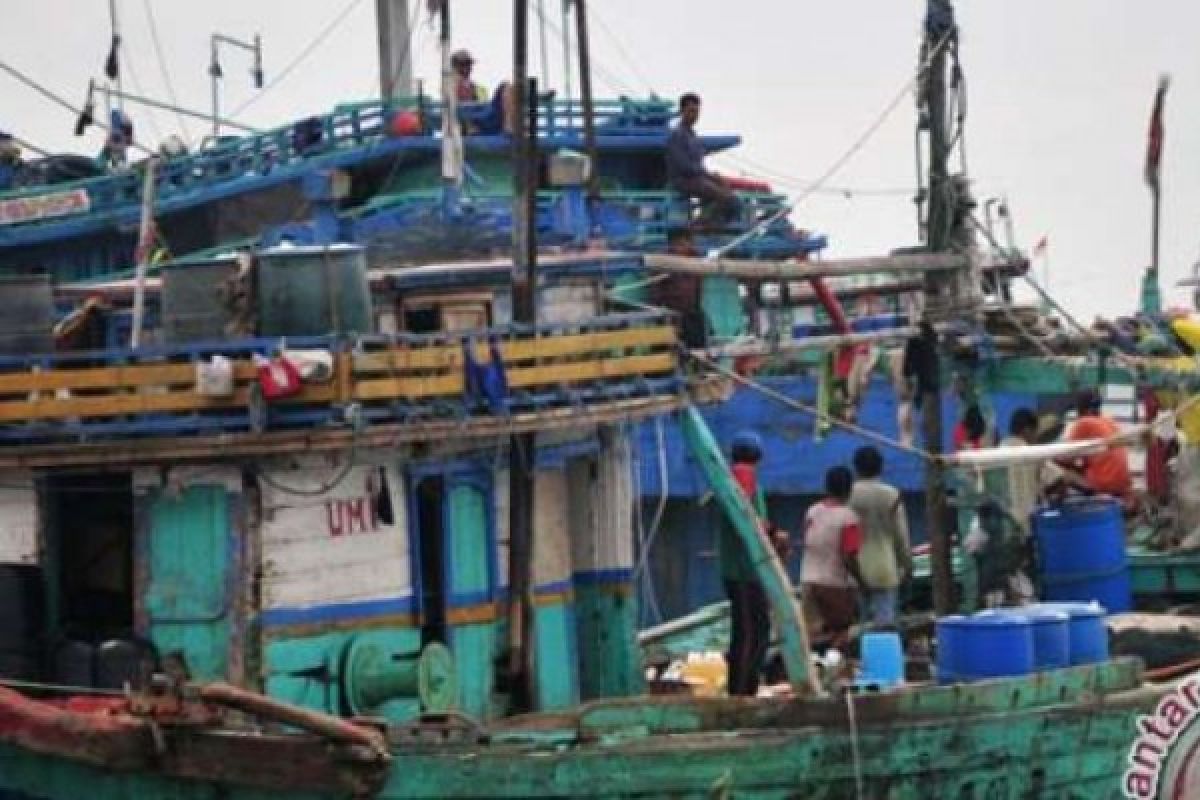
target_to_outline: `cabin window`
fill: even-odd
[[[489,326],[492,319],[492,297],[490,293],[457,293],[453,294],[425,295],[406,298],[400,302],[400,316],[405,331],[411,333],[428,333],[478,330]]]
[[[133,627],[134,593],[133,564],[134,518],[131,474],[127,473],[110,474],[69,474],[46,479],[41,486],[46,517],[44,534],[51,575],[51,621],[65,636],[97,641],[107,637],[128,635]]]

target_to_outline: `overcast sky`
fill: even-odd
[[[1187,0],[960,0],[961,51],[969,89],[968,166],[979,199],[1005,194],[1011,203],[1019,243],[1028,248],[1048,235],[1052,291],[1082,315],[1119,314],[1135,308],[1139,275],[1150,259],[1150,204],[1142,176],[1147,124],[1157,76],[1168,72],[1174,80],[1167,100],[1162,253],[1164,285],[1186,276],[1200,253],[1200,231],[1193,229],[1200,198],[1200,53],[1195,43],[1200,4]],[[843,0],[837,3],[790,0],[591,0],[597,95],[698,92],[706,99],[701,129],[742,134],[745,144],[719,167],[773,178],[777,188],[794,194],[838,159],[913,75],[924,0]],[[169,95],[150,34],[150,10],[156,19],[167,72],[182,105],[208,110],[208,38],[215,31],[246,38],[262,33],[268,83],[342,13],[346,16],[329,37],[283,79],[261,94],[252,90],[245,54],[224,51],[223,105],[246,123],[273,126],[378,93],[373,0],[119,0],[126,88],[163,99]],[[913,103],[906,98],[861,151],[828,182],[851,193],[821,193],[804,200],[794,220],[830,236],[830,256],[875,254],[915,241],[915,214],[908,192],[914,184]],[[108,44],[108,0],[4,0],[5,22],[0,29],[0,58],[77,104],[90,78],[100,76]],[[100,142],[71,136],[72,116],[0,73],[0,127],[51,150],[94,152]],[[511,3],[506,0],[454,1],[454,41],[477,54],[477,76],[492,86],[510,70]],[[174,114],[136,110],[138,137],[153,142],[181,128]],[[548,29],[551,84],[562,88],[560,0],[543,0],[554,27]],[[435,34],[423,21],[414,41],[417,72],[431,82],[436,81]],[[203,135],[204,123],[189,122],[190,139]],[[1186,301],[1190,294],[1170,287],[1167,298]],[[536,29],[531,52],[538,69]]]

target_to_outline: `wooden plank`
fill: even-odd
[[[464,390],[463,376],[459,372],[444,375],[425,377],[386,378],[357,381],[354,390],[354,399],[367,401],[372,400],[420,398],[447,396],[461,394]]]
[[[512,388],[523,388],[598,380],[635,375],[661,374],[674,370],[677,365],[676,355],[670,352],[649,355],[513,368],[507,370],[508,385]],[[461,394],[464,388],[461,372],[441,376],[385,378],[359,381],[356,385],[354,398],[358,400],[377,400],[395,398],[415,398]]]
[[[86,466],[98,469],[123,469],[137,464],[206,463],[226,459],[315,452],[340,452],[368,448],[395,448],[410,443],[459,441],[509,435],[515,432],[577,430],[582,426],[604,424],[676,412],[687,401],[680,395],[664,395],[547,411],[454,420],[434,420],[398,425],[375,426],[358,433],[343,428],[269,432],[263,434],[239,433],[87,443],[0,446],[0,468],[24,469]]]
[[[102,417],[156,413],[209,411],[246,408],[248,404],[248,390],[242,387],[227,397],[211,397],[191,391],[129,393],[119,392],[97,396],[58,398],[48,398],[30,401],[0,403],[0,423],[10,423],[78,417]],[[308,386],[300,394],[280,402],[288,404],[329,404],[337,399],[331,386]]]
[[[136,365],[72,369],[61,369],[0,374],[0,394],[19,394],[28,392],[67,389],[125,388],[173,385],[195,385],[195,365],[188,363],[170,364]],[[234,363],[235,381],[243,382],[253,379],[256,374],[255,366],[248,360]]]
[[[506,363],[587,354],[598,351],[672,345],[676,342],[676,331],[671,325],[658,327],[569,335],[540,337],[532,339],[503,341],[499,349]],[[462,348],[454,345],[410,349],[396,348],[386,352],[359,354],[354,357],[355,373],[395,371],[460,367],[462,363]],[[485,361],[491,357],[486,343],[476,343],[475,353],[478,360]]]
[[[525,387],[541,385],[551,385],[571,382],[597,380],[624,376],[658,374],[674,370],[678,362],[672,352],[651,355],[531,367],[508,370],[508,382],[510,387]]]

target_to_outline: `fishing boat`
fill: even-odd
[[[680,345],[672,316],[613,298],[612,271],[738,266],[736,261],[539,253],[529,131],[516,129],[512,258],[372,265],[369,249],[303,243],[165,267],[157,322],[134,302],[131,346],[11,356],[0,362],[0,470],[4,471],[3,579],[15,610],[3,644],[7,672],[0,695],[0,790],[21,798],[130,797],[741,797],[1112,796],[1147,785],[1180,795],[1193,780],[1192,750],[1152,740],[1138,720],[1173,720],[1195,684],[1147,675],[1137,659],[1113,659],[987,680],[933,683],[927,658],[910,663],[907,683],[883,687],[819,674],[786,567],[756,524],[701,407],[723,401],[732,369],[697,370]],[[784,680],[768,697],[648,696],[637,632],[634,448],[642,424],[671,426],[753,563],[777,623]],[[936,237],[921,251],[822,267],[829,275],[857,271],[919,274],[930,324],[977,310],[984,266]],[[945,86],[947,45],[957,30],[949,3],[931,0],[920,72],[930,88]],[[942,233],[963,234],[943,173],[934,169],[932,214],[955,220]],[[820,293],[821,267],[799,276]],[[144,272],[133,280],[134,298],[148,294]],[[754,269],[796,269],[763,261]]]

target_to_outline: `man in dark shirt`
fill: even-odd
[[[651,304],[676,312],[682,341],[690,348],[703,348],[707,346],[708,324],[702,308],[702,281],[699,275],[684,273],[666,273],[661,280],[651,284],[649,292]],[[695,257],[700,254],[689,231],[681,227],[668,231],[667,250],[668,254]]]
[[[668,138],[666,149],[666,167],[668,184],[671,188],[689,198],[694,197],[711,207],[720,221],[728,222],[737,214],[738,205],[734,194],[719,176],[707,170],[704,165],[705,150],[695,132],[695,125],[699,117],[701,101],[695,93],[683,94],[679,101],[680,121]]]

